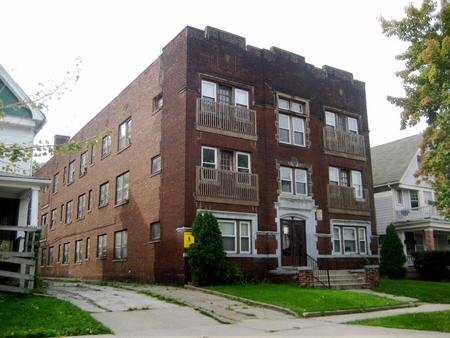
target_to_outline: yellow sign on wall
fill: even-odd
[[[195,243],[195,239],[191,232],[184,232],[184,248],[188,248],[193,244]]]

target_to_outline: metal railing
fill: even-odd
[[[235,106],[224,103],[198,98],[197,101],[197,126],[215,130],[221,133],[228,132],[233,134],[234,136],[245,135],[256,138],[256,112],[247,108],[239,106]]]
[[[332,128],[328,127],[324,127],[323,131],[324,137],[324,143],[325,149],[334,152],[339,153],[343,153],[356,156],[363,157],[365,158],[366,154],[365,143],[364,136],[346,131],[342,131]]]
[[[319,269],[318,261],[309,255],[307,255],[307,265],[313,268],[313,273],[314,281],[316,281],[321,285],[326,288],[331,288],[329,270],[327,269]]]
[[[196,196],[198,200],[205,201],[228,203],[243,203],[249,205],[258,205],[258,175],[249,173],[215,169],[201,167],[197,167],[196,178]]]
[[[441,219],[446,219],[440,215],[435,207],[430,205],[420,207],[416,208],[405,208],[396,210],[396,219],[399,221],[414,220],[430,218]]]

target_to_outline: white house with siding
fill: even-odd
[[[393,222],[404,245],[405,253],[408,258],[408,265],[413,265],[411,254],[417,251],[450,250],[450,222],[440,215],[432,203],[435,197],[433,189],[429,183],[415,176],[420,164],[421,158],[420,146],[423,136],[419,134],[371,148],[371,153],[373,172],[374,196],[376,214],[377,232],[382,240],[386,232],[386,227]]]

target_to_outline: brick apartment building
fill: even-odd
[[[369,139],[364,83],[354,79],[351,73],[327,66],[320,69],[306,63],[304,57],[273,47],[269,50],[246,45],[245,38],[210,27],[203,30],[187,27],[163,48],[162,54],[110,103],[72,138],[79,141],[101,139],[97,144],[89,144],[79,152],[54,156],[38,173],[39,177],[51,179],[52,184],[47,195],[41,197],[40,208],[43,232],[40,263],[40,270],[43,275],[91,278],[109,278],[176,283],[183,283],[188,277],[183,239],[184,232],[189,230],[197,212],[208,209],[218,218],[228,258],[239,263],[244,273],[255,278],[265,278],[272,269],[303,266],[316,260],[321,267],[339,269],[360,267],[369,260],[376,259],[377,245],[373,200]]]

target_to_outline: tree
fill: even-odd
[[[81,69],[81,58],[75,58],[75,71],[67,71],[62,81],[58,83],[38,84],[39,90],[33,95],[24,99],[18,99],[13,102],[3,102],[0,98],[0,120],[4,118],[8,111],[33,108],[40,109],[46,109],[49,101],[54,100],[58,100],[74,86],[78,80]],[[0,171],[17,173],[16,167],[18,163],[30,161],[33,156],[44,156],[52,154],[56,151],[54,145],[40,142],[36,144],[31,144],[7,143],[0,141]],[[58,148],[57,152],[61,153],[79,151],[87,142],[97,142],[97,140],[90,140],[83,142],[77,142],[71,139],[67,144]],[[6,84],[0,83],[0,94],[7,89]]]
[[[211,212],[207,211],[203,213],[198,213],[193,223],[192,229],[192,233],[195,239],[195,243],[188,249],[189,262],[191,269],[193,281],[201,285],[212,285],[224,282],[227,274],[227,263],[225,260],[226,255],[224,250],[221,232],[216,219]]]
[[[390,224],[386,230],[386,235],[383,242],[380,253],[380,272],[381,274],[390,278],[400,279],[405,277],[406,269],[405,267],[406,259],[405,255],[403,251],[403,246],[401,241],[397,233],[394,225]]]
[[[405,63],[405,69],[399,71],[395,74],[402,79],[406,97],[396,97],[388,96],[389,101],[402,109],[401,116],[401,129],[416,125],[421,118],[425,118],[428,126],[423,135],[422,147],[422,160],[417,175],[431,182],[436,193],[436,205],[443,215],[450,218],[450,36],[450,4],[448,0],[441,0],[440,9],[434,0],[424,0],[421,8],[416,8],[411,4],[405,9],[406,17],[401,20],[387,20],[380,17],[383,33],[389,37],[394,36],[403,41],[410,43],[406,51],[395,57]]]

